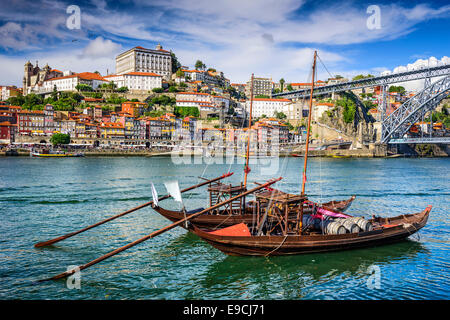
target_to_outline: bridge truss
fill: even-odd
[[[447,76],[426,87],[416,95],[406,101],[397,109],[384,119],[382,126],[382,134],[381,143],[387,143],[390,139],[403,137],[408,131],[411,126],[425,116],[425,114],[435,109],[443,99],[447,97],[450,93],[450,76]]]
[[[377,86],[385,86],[394,83],[410,81],[450,75],[450,65],[444,65],[430,68],[425,68],[399,73],[394,73],[387,75],[356,80],[337,84],[315,87],[313,95],[315,96],[363,88]],[[310,96],[310,89],[303,89],[271,95],[274,97],[281,97],[289,99],[302,99]]]

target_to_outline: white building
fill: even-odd
[[[314,107],[313,105],[312,115],[312,119],[313,121],[317,121],[322,117],[323,113],[330,110],[334,108],[336,106],[332,103],[317,103]]]
[[[162,88],[162,76],[154,73],[148,72],[128,72],[130,73],[111,75],[105,76],[104,78],[115,83],[118,88],[122,87],[126,87],[130,90],[136,90],[149,91],[155,88]]]
[[[79,84],[85,84],[90,86],[95,90],[98,86],[109,82],[105,78],[100,75],[96,73],[86,72],[65,76],[49,79],[43,82],[42,86],[43,87],[39,89],[44,92],[48,92],[52,91],[56,87],[56,91],[76,91],[76,86]]]
[[[116,58],[116,74],[123,74],[133,72],[155,73],[162,76],[166,80],[170,80],[172,73],[172,59],[171,52],[163,49],[161,45],[157,44],[156,49],[148,49],[138,46],[118,55]]]
[[[286,110],[286,106],[292,101],[288,99],[281,99],[259,98],[254,98],[252,108],[252,117],[260,117],[263,115],[270,117],[274,116],[275,112],[283,112]],[[246,100],[246,111],[249,112],[250,108],[250,100]]]
[[[211,95],[207,93],[189,92],[181,92],[176,94],[176,106],[186,106],[197,107],[203,111],[217,111],[217,109],[222,108],[226,111],[228,111],[230,104],[230,100],[227,98],[221,96]]]
[[[5,101],[9,98],[13,96],[17,96],[20,92],[21,91],[14,86],[0,86],[0,100]]]

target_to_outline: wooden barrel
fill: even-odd
[[[351,233],[357,233],[361,231],[361,230],[357,223],[350,219],[343,218],[341,219],[336,219],[335,221],[339,223],[347,230]]]
[[[338,222],[333,221],[331,220],[327,220],[329,221],[324,221],[324,226],[326,235],[327,234],[334,235],[343,234],[347,233],[347,229]]]
[[[371,231],[373,230],[373,226],[371,222],[361,217],[353,217],[348,219],[351,220],[358,225],[359,228],[363,231]]]

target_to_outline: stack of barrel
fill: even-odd
[[[323,231],[325,234],[334,235],[350,233],[355,233],[369,231],[373,230],[373,226],[371,222],[361,217],[339,218],[335,219],[327,217],[322,220],[317,218],[313,219],[310,217],[305,217],[304,222],[303,222],[305,226],[310,226],[314,229]]]

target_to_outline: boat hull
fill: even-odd
[[[252,214],[236,215],[222,214],[206,214],[193,218],[190,222],[191,224],[201,228],[221,228],[231,226],[240,223],[245,223],[251,226],[256,224],[256,217]],[[185,218],[185,214],[181,211],[175,211],[169,210],[159,207],[152,208],[169,220],[175,222]],[[344,211],[349,208],[356,196],[353,196],[347,200],[333,201],[324,204],[322,205],[333,210]],[[304,206],[304,214],[309,214],[313,211],[311,208]],[[187,216],[189,216],[188,212]]]
[[[212,234],[207,230],[193,226],[192,230],[194,233],[217,249],[229,255],[240,256],[257,256],[290,255],[336,251],[353,249],[383,245],[397,242],[405,239],[419,230],[424,227],[428,219],[431,205],[421,212],[416,214],[404,215],[392,218],[382,218],[382,222],[386,227],[381,227],[372,231],[338,235],[304,235],[300,236],[296,235],[278,236],[227,236]],[[377,222],[373,218],[371,222]]]

